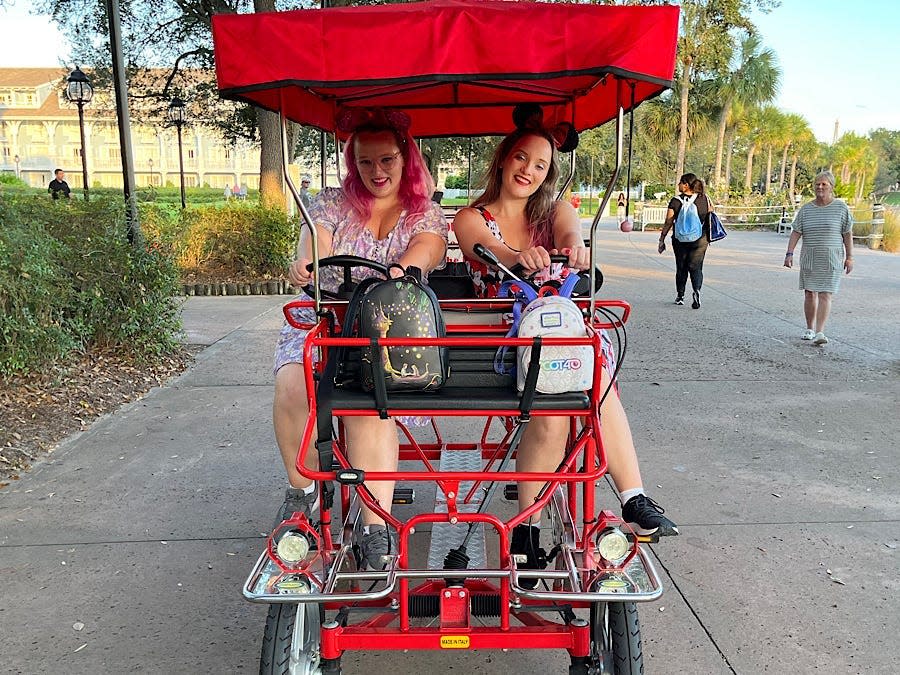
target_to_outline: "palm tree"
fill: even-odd
[[[722,159],[726,130],[734,103],[739,102],[748,106],[755,106],[772,100],[777,92],[781,73],[775,53],[770,49],[763,49],[760,37],[754,34],[747,34],[739,43],[734,68],[717,80],[719,94],[723,101],[718,130],[715,165],[712,184],[714,188],[721,182]]]
[[[768,105],[761,108],[753,108],[748,111],[748,120],[750,145],[748,149],[744,187],[745,193],[749,194],[751,190],[754,157],[757,150],[771,144],[773,135],[770,130],[777,126],[780,112],[775,106]]]

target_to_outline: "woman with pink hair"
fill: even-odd
[[[434,183],[409,129],[409,117],[398,111],[347,109],[338,117],[338,128],[351,134],[344,151],[346,174],[341,188],[325,188],[315,197],[308,211],[317,229],[318,256],[355,255],[386,265],[416,266],[426,273],[443,263],[447,245],[448,225],[439,206],[431,201]],[[275,393],[273,411],[275,435],[290,483],[277,522],[302,511],[311,522],[318,507],[317,485],[300,474],[295,464],[303,433],[309,414],[302,362],[306,331],[284,324],[275,354]],[[353,417],[344,420],[349,458],[353,466],[364,471],[397,471],[399,444],[395,422],[374,417]],[[363,507],[357,540],[364,568],[382,569],[385,555],[396,552],[396,536],[375,513]],[[287,276],[292,284],[303,287],[313,281],[307,267],[313,257],[309,237],[298,246],[297,258],[291,265]],[[393,482],[377,482],[366,484],[384,509],[390,511],[393,497]],[[334,293],[342,281],[342,270],[332,267],[320,269],[319,286]],[[364,268],[355,268],[352,279],[357,282],[378,273]],[[311,470],[317,467],[317,456],[311,447],[307,452],[306,464]],[[312,324],[317,320],[310,309],[298,319]],[[389,272],[395,277],[403,273],[395,266]]]

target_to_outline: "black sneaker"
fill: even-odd
[[[311,494],[305,494],[303,489],[290,487],[286,489],[285,499],[277,514],[274,528],[297,512],[303,513],[311,524],[314,524],[313,513],[318,509],[318,485]]]
[[[691,307],[694,309],[699,309],[701,305],[700,298],[700,293],[698,290],[694,290],[692,295],[693,301]]]
[[[677,305],[684,305],[684,300],[683,295],[678,295],[675,300],[674,304]]]
[[[369,533],[365,535],[361,519],[355,529],[355,550],[357,557],[358,569],[365,570],[383,571],[390,562],[390,556],[398,554],[398,545],[396,533],[381,524],[374,524],[369,526]]]
[[[643,494],[638,494],[624,504],[622,511],[622,519],[634,528],[635,532],[641,535],[649,535],[658,531],[660,536],[672,536],[680,534],[676,524],[661,514],[665,512],[654,500]]]
[[[529,570],[545,569],[548,563],[546,551],[540,547],[540,528],[521,523],[513,529],[510,551],[511,555],[525,555],[527,559],[525,563],[517,563],[517,568]],[[537,586],[539,579],[535,578],[519,578],[519,585],[526,589],[533,589]]]

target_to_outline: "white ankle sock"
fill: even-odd
[[[620,492],[619,497],[622,505],[626,504],[629,500],[638,495],[645,494],[643,487],[638,487]]]
[[[310,485],[300,489],[303,491],[304,495],[309,495],[313,493],[316,489],[316,483],[311,483]]]

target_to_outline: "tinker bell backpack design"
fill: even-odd
[[[421,279],[421,271],[410,266],[403,277],[388,280],[368,279],[360,283],[349,304],[344,325],[344,335],[371,338],[446,337],[446,330],[438,301],[433,292]],[[371,345],[362,349],[360,364],[362,388],[368,391],[379,390],[383,381],[385,391],[430,391],[438,389],[445,384],[449,373],[447,347],[427,346],[382,346],[373,341]]]
[[[517,301],[513,304],[513,323],[507,337],[587,337],[587,331],[582,313],[570,297],[580,278],[578,274],[570,274],[556,293],[541,294],[529,285],[515,281],[504,282],[499,289],[499,297],[515,297]],[[593,348],[589,345],[579,346],[551,346],[544,344],[541,348],[539,359],[540,372],[537,379],[536,392],[554,394],[589,390],[592,385],[594,358]],[[532,346],[518,347],[515,367],[518,392],[523,392],[531,358]],[[500,348],[495,359],[495,370],[504,375],[503,358],[506,348]]]
[[[682,205],[675,222],[675,228],[674,235],[677,240],[684,243],[688,243],[698,240],[702,235],[702,223],[699,216],[695,202],[698,195],[694,194],[687,198],[682,200]]]

